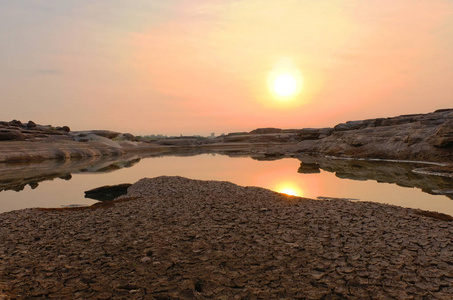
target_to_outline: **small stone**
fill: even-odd
[[[144,257],[140,259],[141,262],[146,263],[152,260],[151,259],[150,257]]]

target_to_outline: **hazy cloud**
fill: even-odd
[[[34,74],[39,75],[57,75],[62,73],[64,72],[60,69],[54,69],[51,68],[47,69],[41,69],[35,70]]]

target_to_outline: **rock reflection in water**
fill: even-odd
[[[81,173],[105,173],[115,171],[124,168],[128,168],[133,166],[139,162],[141,158],[134,156],[122,156],[121,158],[115,157],[92,157],[84,159],[68,160],[45,160],[33,163],[5,163],[1,164],[0,173],[0,191],[14,190],[18,192],[23,190],[27,184],[33,189],[38,188],[40,182],[47,181],[51,181],[57,178],[65,180],[72,180],[72,174]]]
[[[293,158],[280,159],[276,156],[268,157],[258,151],[251,156],[239,151],[230,151],[226,153],[201,153],[192,151],[190,156],[185,152],[169,153],[164,156],[144,159],[148,156],[130,155],[111,157],[101,157],[64,161],[41,161],[34,164],[4,164],[0,166],[0,190],[25,190],[20,193],[9,191],[0,193],[0,212],[29,207],[58,207],[62,205],[78,204],[91,205],[94,201],[83,197],[85,191],[98,187],[136,181],[144,177],[148,178],[165,175],[174,176],[182,176],[195,179],[229,181],[244,186],[257,186],[288,194],[311,198],[322,197],[352,198],[368,201],[387,203],[408,207],[420,208],[453,214],[453,204],[452,200],[453,178],[414,173],[413,169],[428,166],[423,164],[342,160],[330,158],[307,156],[297,160]],[[395,183],[400,186],[417,188],[413,189],[398,188],[396,185],[380,184],[376,182]],[[444,194],[448,196],[432,196],[428,194]],[[70,181],[58,180],[54,182],[47,182],[59,178]],[[23,189],[28,185],[32,188]]]
[[[350,160],[317,156],[300,156],[301,164],[298,172],[306,174],[309,173],[319,173],[321,169],[333,173],[339,178],[357,180],[374,180],[380,183],[393,183],[403,187],[418,188],[427,193],[436,195],[441,194],[453,199],[453,178],[440,176],[421,174],[412,171],[418,168],[426,167],[426,164],[418,163],[404,163],[380,161]]]

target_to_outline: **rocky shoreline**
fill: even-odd
[[[323,201],[293,197],[254,187],[242,187],[226,182],[192,180],[180,177],[159,177],[152,179],[143,179],[131,186],[126,194],[108,205],[98,205],[87,208],[67,209],[27,209],[0,214],[0,299],[61,298],[96,299],[270,299],[450,299],[453,294],[453,222],[423,215],[420,211],[375,203],[354,202],[338,199]]]
[[[79,131],[71,132],[68,126],[57,127],[38,125],[31,121],[25,123],[15,120],[8,122],[0,122],[0,162],[29,161],[44,159],[68,159],[95,156],[116,156],[128,153],[161,153],[182,150],[198,149],[205,151],[242,151],[247,154],[262,153],[269,156],[288,155],[296,157],[311,153],[348,158],[363,158],[409,160],[437,162],[443,162],[450,165],[450,172],[453,172],[453,109],[441,109],[431,113],[406,115],[394,117],[343,122],[331,128],[280,129],[276,128],[261,128],[246,132],[231,133],[215,137],[201,137],[197,136],[164,138],[149,138],[105,130]]]

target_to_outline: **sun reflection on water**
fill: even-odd
[[[297,184],[289,182],[285,182],[277,184],[274,190],[280,193],[292,196],[304,197],[304,193],[303,191]]]

